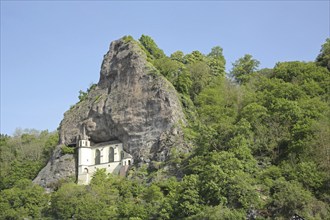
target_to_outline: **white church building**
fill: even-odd
[[[125,176],[129,166],[133,164],[133,157],[129,154],[123,150],[123,143],[116,141],[105,142],[96,144],[91,146],[89,139],[84,132],[83,137],[80,138],[77,144],[78,154],[78,174],[77,183],[81,185],[85,185],[89,184],[92,177],[95,172],[99,169],[105,169],[107,173],[110,173],[118,175]]]

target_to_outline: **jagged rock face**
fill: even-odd
[[[76,177],[76,164],[74,156],[71,154],[62,155],[61,150],[61,145],[57,146],[53,152],[52,156],[45,167],[40,171],[38,175],[33,181],[35,183],[43,187],[49,191],[53,191],[57,186],[58,188],[58,183],[60,180],[72,178],[74,180]]]
[[[117,139],[123,142],[125,151],[129,152],[136,159],[142,159],[163,160],[163,155],[168,153],[166,146],[162,141],[164,135],[171,136],[177,136],[180,129],[177,128],[179,124],[185,121],[183,112],[174,87],[164,78],[163,78],[151,64],[147,62],[146,55],[136,42],[132,41],[127,42],[122,39],[111,43],[109,52],[105,55],[101,68],[100,79],[96,87],[89,92],[87,98],[76,105],[65,114],[60,126],[60,142],[67,145],[75,143],[78,136],[82,134],[83,127],[85,127],[86,132],[92,143],[98,143]]]

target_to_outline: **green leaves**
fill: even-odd
[[[199,180],[197,175],[190,175],[184,177],[181,184],[180,185],[178,200],[177,216],[180,217],[184,217],[193,215],[198,213],[201,209],[201,198],[199,194]]]
[[[243,83],[247,82],[252,73],[254,73],[257,69],[260,63],[260,62],[255,59],[252,58],[252,55],[247,54],[233,63],[233,67],[230,73],[230,74],[234,76],[238,83]]]
[[[272,209],[273,213],[277,213],[272,217],[282,216],[288,218],[292,217],[296,213],[302,216],[307,215],[308,211],[308,206],[312,203],[313,199],[311,193],[303,189],[300,184],[294,181],[288,182],[283,179],[278,179],[275,183],[272,189],[272,201],[269,206],[270,209]]]
[[[50,133],[47,131],[38,132],[33,130],[29,131],[28,130],[15,137],[1,137],[0,148],[1,152],[0,157],[0,164],[1,168],[0,177],[0,190],[12,187],[18,180],[23,179],[33,179],[37,175],[40,170],[46,163],[49,158],[50,153],[58,143],[58,136],[57,132]]]
[[[0,219],[19,219],[26,218],[37,219],[41,219],[43,210],[47,208],[48,200],[48,195],[44,191],[44,189],[39,186],[34,185],[31,181],[26,179],[22,179],[15,184],[13,188],[7,189],[0,191]]]
[[[117,218],[118,214],[117,205],[117,200],[119,196],[118,190],[115,184],[111,178],[107,179],[103,174],[105,173],[101,171],[96,173],[93,179],[90,187],[82,186],[77,185],[73,183],[67,183],[62,185],[58,191],[53,194],[51,202],[51,215],[58,219],[69,219],[73,217],[80,219],[102,219]]]
[[[205,63],[200,61],[196,61],[188,65],[188,67],[187,67],[190,73],[192,81],[192,84],[190,92],[192,99],[193,100],[205,87],[205,86],[209,84],[211,78],[210,77],[210,70],[209,66]]]
[[[320,52],[321,53],[317,56],[316,61],[317,64],[323,67],[326,67],[330,72],[330,38],[327,38],[325,43],[322,46]]]
[[[224,57],[223,54],[223,49],[219,46],[215,46],[217,47],[213,47],[211,51],[207,56],[208,57],[207,62],[209,67],[210,67],[212,75],[215,76],[224,76],[225,74],[225,66],[226,62]]]
[[[218,78],[205,86],[197,96],[195,102],[199,118],[202,124],[195,128],[198,135],[194,138],[196,146],[187,168],[186,173],[199,176],[199,194],[202,198],[202,204],[217,206],[222,204],[227,207],[248,210],[250,206],[268,208],[269,213],[263,215],[272,218],[287,218],[294,212],[300,213],[304,216],[314,218],[322,218],[327,213],[324,202],[318,195],[327,195],[324,188],[330,177],[328,173],[329,161],[324,154],[328,148],[326,132],[329,126],[329,72],[324,68],[318,66],[314,63],[294,62],[278,63],[274,69],[269,69],[256,72],[259,62],[247,55],[235,62],[232,73],[241,85],[236,87],[224,79]],[[292,195],[285,199],[286,190],[277,188],[276,184],[290,188]],[[301,201],[294,201],[294,194],[300,197]],[[308,205],[312,200],[316,207]]]
[[[155,60],[154,63],[155,66],[160,72],[163,76],[170,81],[177,91],[183,94],[189,94],[192,84],[191,77],[186,67],[181,63],[175,60],[165,57],[167,58],[163,58]]]
[[[139,41],[141,44],[146,50],[149,54],[146,54],[152,57],[154,59],[158,59],[162,58],[166,56],[163,51],[163,50],[160,49],[151,37],[146,35],[142,35],[139,40]]]

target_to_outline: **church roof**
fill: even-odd
[[[114,141],[103,142],[95,144],[94,144],[90,147],[103,147],[111,145],[121,144],[123,143],[118,140],[114,140]]]

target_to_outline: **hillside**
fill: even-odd
[[[296,214],[305,219],[329,219],[330,213],[330,90],[330,39],[327,39],[315,61],[307,62],[293,61],[279,62],[271,69],[258,69],[259,61],[248,54],[237,60],[229,72],[225,70],[225,59],[220,46],[213,47],[208,55],[195,50],[189,54],[179,51],[167,56],[150,37],[143,35],[137,42],[129,36],[113,43],[101,67],[100,82],[85,92],[80,92],[80,102],[74,105],[65,115],[58,134],[45,132],[20,134],[14,137],[1,136],[1,166],[0,219],[7,219],[176,219],[289,219]],[[51,159],[71,158],[75,160],[77,156],[71,145],[82,132],[80,126],[86,122],[87,133],[95,143],[117,138],[124,142],[127,150],[138,162],[131,167],[126,178],[106,174],[104,170],[97,170],[89,186],[76,185],[74,177],[64,178],[51,185],[55,192],[47,193],[40,187],[31,182],[46,163],[58,140],[58,145]],[[164,148],[166,157],[158,156]],[[140,122],[149,118],[150,123]],[[142,146],[142,158],[138,153]],[[153,105],[145,104],[152,99]],[[133,72],[137,78],[130,77]]]

